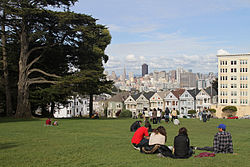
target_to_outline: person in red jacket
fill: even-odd
[[[49,117],[46,121],[46,125],[51,125],[51,121]]]
[[[151,125],[148,121],[147,123],[146,121],[145,126],[138,128],[134,134],[132,138],[131,142],[133,145],[135,149],[140,149],[140,147],[147,145],[149,141],[149,136],[148,131],[151,126]]]

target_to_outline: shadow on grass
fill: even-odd
[[[0,150],[13,148],[19,146],[17,144],[13,143],[0,143]]]
[[[22,119],[7,117],[4,117],[0,118],[0,123],[14,122],[18,122],[31,121],[39,121],[42,119],[38,118],[32,118]]]

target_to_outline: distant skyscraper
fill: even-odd
[[[142,67],[142,76],[146,76],[144,75],[148,74],[148,65],[147,64],[143,64]]]
[[[112,80],[116,80],[117,78],[115,71],[112,71],[112,72],[111,76]]]

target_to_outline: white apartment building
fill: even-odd
[[[75,96],[77,97],[73,97],[70,99],[68,99],[68,104],[66,105],[65,106],[59,103],[56,106],[54,116],[56,118],[67,118],[83,116],[88,116],[89,112],[89,99],[85,97]]]
[[[222,113],[221,111],[223,107],[228,106],[236,106],[238,111],[236,115],[238,116],[249,115],[250,113],[250,71],[249,73],[250,67],[250,54],[236,54],[232,55],[217,55],[218,59],[218,104],[217,109],[216,116],[221,117],[222,117]]]

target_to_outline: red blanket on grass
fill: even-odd
[[[196,158],[199,157],[214,157],[216,155],[214,153],[204,152],[200,153],[199,155],[195,156]]]

